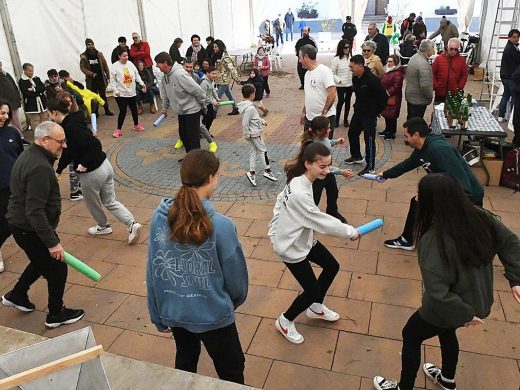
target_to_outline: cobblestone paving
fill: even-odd
[[[249,164],[249,147],[243,139],[239,120],[230,124],[218,127],[213,132],[219,147],[217,154],[221,161],[221,178],[214,199],[232,201],[273,199],[280,192],[286,182],[283,167],[286,161],[297,153],[299,148],[298,139],[302,128],[298,125],[299,117],[295,115],[274,114],[269,119],[270,126],[266,128],[265,137],[272,169],[279,182],[272,182],[262,177],[262,163],[257,160],[257,187],[253,187],[245,177]],[[178,160],[184,156],[184,149],[176,150],[173,146],[176,140],[165,127],[146,132],[139,136],[117,142],[107,153],[116,171],[117,181],[128,187],[152,194],[170,197],[181,185]],[[377,139],[378,152],[376,167],[383,165],[388,159],[391,153],[391,143]],[[347,147],[338,147],[333,150],[334,165],[345,167],[343,160],[351,155]],[[339,180],[337,185],[342,186],[360,178],[356,177],[348,180]],[[201,139],[201,146],[206,148],[206,142]],[[171,130],[176,134],[176,127]],[[360,169],[365,166],[355,166]]]

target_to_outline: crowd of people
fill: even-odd
[[[168,115],[170,109],[178,116],[179,138],[174,147],[187,151],[180,164],[181,186],[173,198],[163,199],[152,216],[148,243],[147,300],[151,320],[159,332],[171,332],[176,344],[175,368],[196,373],[202,341],[214,363],[219,378],[244,384],[244,358],[233,311],[247,299],[248,277],[246,261],[233,220],[217,212],[210,201],[218,185],[220,163],[210,129],[223,94],[233,103],[230,115],[241,115],[242,132],[250,148],[249,168],[244,176],[256,188],[256,163],[260,156],[265,180],[279,181],[272,171],[263,131],[269,111],[262,101],[270,95],[269,58],[260,46],[248,79],[243,81],[222,40],[207,36],[205,49],[197,33],[183,57],[179,50],[183,40],[177,37],[168,51],[160,51],[152,61],[149,44],[134,32],[130,48],[121,36],[112,54],[110,67],[91,39],[85,41],[86,50],[80,56],[80,68],[86,78],[86,87],[72,79],[68,71],[49,69],[46,84],[34,74],[34,67],[26,62],[18,85],[8,77],[9,99],[0,101],[0,162],[3,168],[0,175],[0,247],[11,234],[30,260],[13,289],[2,296],[2,303],[28,313],[36,308],[27,295],[32,284],[41,276],[47,280],[49,296],[46,326],[52,328],[78,321],[85,315],[84,310],[66,308],[63,302],[67,272],[64,250],[56,230],[61,215],[60,174],[68,167],[71,200],[83,200],[96,225],[87,230],[90,235],[112,234],[103,206],[128,229],[128,245],[136,243],[143,227],[115,195],[113,169],[88,119],[103,107],[106,115],[112,115],[105,90],[111,90],[119,110],[114,138],[122,137],[127,108],[131,111],[134,131],[145,131],[139,121],[143,103],[150,104],[150,113],[155,113],[155,95],[162,98],[161,114]],[[442,103],[449,93],[465,89],[468,69],[450,23],[443,20],[437,33],[445,42],[445,50],[429,63],[436,50],[421,17],[412,14],[401,24],[400,33],[391,17],[386,20],[381,32],[372,22],[359,54],[352,54],[356,28],[348,16],[330,66],[318,63],[317,46],[305,25],[295,47],[303,99],[301,144],[298,153],[284,165],[285,187],[277,196],[272,219],[265,228],[274,250],[304,291],[275,319],[274,326],[289,343],[302,344],[305,337],[296,329],[295,320],[301,313],[312,319],[334,322],[341,316],[323,302],[339,270],[339,263],[325,246],[313,236],[315,232],[357,241],[361,235],[339,211],[337,177],[353,177],[354,171],[331,166],[333,146],[346,144],[345,138],[334,138],[334,130],[342,124],[347,129],[351,155],[343,163],[365,165],[358,175],[375,174],[380,181],[393,179],[422,166],[427,174],[418,184],[418,195],[411,199],[402,235],[384,242],[385,247],[409,251],[416,249],[424,284],[423,303],[403,328],[402,368],[399,382],[376,376],[373,383],[377,390],[412,390],[420,363],[420,346],[425,339],[439,336],[443,365],[423,364],[425,374],[445,389],[454,390],[459,349],[456,329],[481,324],[490,313],[493,298],[493,258],[498,254],[515,299],[520,303],[520,240],[496,216],[483,209],[484,190],[457,149],[441,135],[432,134],[424,116],[431,102]],[[386,128],[378,134],[388,140],[395,139],[404,94],[408,115],[401,131],[406,144],[413,150],[409,158],[376,175],[377,117],[383,116]],[[520,67],[519,30],[510,30],[506,56],[518,65],[504,69],[505,80],[517,80]],[[404,44],[419,45],[407,64],[402,64],[400,56],[389,53],[389,41],[401,35]],[[20,100],[34,132],[34,143],[24,149],[17,112]],[[277,45],[287,27],[292,38],[294,15],[290,12],[274,21]],[[232,82],[240,83],[243,100],[237,103],[232,92]],[[324,188],[328,197],[325,213],[318,208]],[[158,86],[152,70],[154,63],[163,76]],[[201,150],[201,135],[208,143],[209,150]],[[323,269],[316,278],[312,263]],[[361,132],[365,142],[364,156],[360,146]],[[352,94],[356,99],[349,119]]]

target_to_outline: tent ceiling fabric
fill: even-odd
[[[459,33],[467,32],[472,20],[474,13],[474,8],[475,4],[474,0],[458,0],[458,10],[457,17],[459,28],[458,26]]]
[[[361,26],[362,21],[368,4],[368,0],[338,0],[338,8],[341,14],[342,23],[344,23],[346,16],[352,16],[352,21],[356,26],[358,33],[358,35],[362,35]],[[362,41],[365,37],[357,37],[357,41],[361,40]]]

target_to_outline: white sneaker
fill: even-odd
[[[327,308],[324,304],[314,303],[306,310],[307,317],[314,319],[319,319],[327,321],[332,321],[330,322],[336,321],[340,318],[339,314]]]
[[[5,267],[4,269],[4,262],[2,258],[1,257],[1,253],[0,256],[0,273],[4,271]]]
[[[500,122],[504,122],[504,117],[498,117],[497,121]]]
[[[274,182],[278,181],[276,177],[273,175],[271,171],[267,172],[269,171],[264,171],[263,176],[264,177],[271,181],[275,181]]]
[[[247,173],[246,171],[246,176],[250,183],[255,187],[257,186],[256,183],[255,175],[250,173],[249,170]]]
[[[303,343],[304,339],[303,337],[296,329],[294,322],[286,319],[282,313],[275,322],[275,326],[278,331],[290,342],[295,344],[299,344]]]
[[[129,233],[128,244],[132,245],[133,244],[136,242],[139,236],[142,225],[141,225],[135,221],[130,225],[129,229]]]
[[[399,390],[398,382],[394,380],[390,380],[385,378],[381,376],[375,376],[373,380],[373,384],[375,389],[380,390]]]
[[[97,225],[88,229],[88,233],[92,235],[100,235],[111,234],[112,232],[112,230],[111,226],[106,226],[104,227],[102,226]]]

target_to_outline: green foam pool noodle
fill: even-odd
[[[234,101],[221,101],[220,103],[219,101],[219,106],[230,106],[234,105]]]
[[[64,260],[67,264],[75,269],[82,274],[96,282],[101,279],[101,275],[96,271],[86,264],[81,261],[70,254],[64,251]]]

